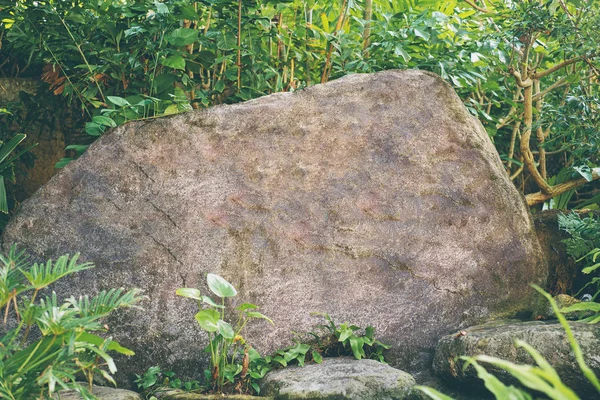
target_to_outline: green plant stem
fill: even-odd
[[[61,22],[65,28],[69,36],[75,45],[85,64],[89,72],[91,77],[95,84],[98,89],[104,103],[106,103],[106,100],[102,90],[98,81],[95,77],[90,65],[86,57],[84,52],[82,50],[80,44],[76,40],[74,36],[66,23],[62,17],[57,12],[56,8],[52,11],[54,11]]]
[[[153,72],[151,78],[152,79],[150,88],[149,92],[149,96],[152,97],[153,93],[154,85],[154,81],[156,76],[156,72],[159,61],[160,55],[160,50],[162,47],[165,32],[163,29],[161,32],[161,38],[159,42],[158,50],[155,54],[155,66],[154,64]]]

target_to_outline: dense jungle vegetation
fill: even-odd
[[[599,141],[598,40],[600,29],[599,1],[421,0],[352,0],[327,1],[307,0],[274,1],[270,0],[62,1],[1,0],[0,7],[0,77],[41,77],[48,86],[31,104],[52,104],[61,99],[74,116],[86,122],[84,130],[93,139],[109,128],[133,119],[150,118],[218,104],[238,102],[276,92],[296,90],[352,73],[365,73],[394,68],[415,68],[433,71],[449,81],[461,96],[469,110],[483,122],[496,147],[512,180],[526,194],[529,205],[546,202],[547,208],[596,207],[600,197],[597,184],[583,185],[598,178]],[[1,112],[3,126],[14,126],[21,115],[16,104]],[[84,139],[69,148],[81,154],[91,140]],[[3,128],[1,140],[7,141],[17,133]],[[12,178],[10,168],[2,171],[4,177]]]
[[[69,156],[56,165],[60,168],[85,151],[91,142],[111,128],[133,120],[154,118],[220,104],[239,102],[277,92],[298,90],[349,74],[411,68],[436,72],[454,87],[471,113],[481,120],[498,151],[508,175],[535,210],[543,208],[599,210],[600,204],[600,0],[284,0],[0,0],[0,78],[36,78],[44,82],[35,95],[21,94],[21,99],[0,107],[0,212],[8,213],[18,205],[5,186],[20,170],[14,164],[19,156],[25,157],[32,144],[24,140],[28,127],[47,122],[48,117],[69,119],[78,141],[68,146]],[[33,306],[38,291],[66,275],[92,266],[63,258],[54,264],[29,265],[14,248],[9,256],[0,259],[1,307],[17,306],[17,293],[33,291],[29,310],[13,337],[3,338],[0,352],[6,376],[14,372],[18,393],[0,386],[0,397],[16,398],[38,387],[62,387],[82,366],[72,364],[72,354],[52,341],[52,353],[47,360],[65,362],[73,369],[62,375],[43,370],[45,374],[34,383],[23,373],[23,359],[32,359],[32,348],[19,348],[19,334],[27,338],[30,326],[36,324],[67,343],[80,332],[102,330],[98,320],[119,307],[129,307],[141,300],[136,293],[106,292],[99,297],[109,298],[108,307],[99,307],[100,301],[82,304],[70,299],[63,307],[75,321],[67,330],[36,317],[60,305],[50,297]],[[562,228],[572,234],[569,251],[591,278],[589,284],[595,292],[590,302],[578,307],[594,312],[587,322],[600,321],[598,269],[600,226],[596,218],[572,215],[561,220]],[[106,350],[128,353],[126,348],[86,333],[82,350],[96,354],[83,369],[84,373],[96,372],[98,360],[108,363],[111,374],[115,368]],[[183,292],[184,297],[197,298],[199,294]],[[597,377],[589,380],[600,390]]]

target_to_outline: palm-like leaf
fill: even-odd
[[[141,291],[137,288],[124,293],[124,288],[119,289],[112,289],[107,291],[103,291],[90,299],[89,296],[83,296],[78,299],[72,296],[67,301],[80,313],[82,317],[88,317],[99,318],[107,315],[118,308],[131,307],[146,298],[140,295]]]
[[[16,245],[12,245],[10,249],[8,256],[0,255],[0,307],[6,306],[5,320],[8,314],[11,299],[16,305],[16,296],[24,290],[25,290],[24,279],[19,269],[23,267],[27,264],[28,257],[26,256],[24,251],[17,251]]]
[[[39,290],[70,274],[94,267],[93,263],[87,262],[78,264],[79,253],[76,253],[69,261],[69,255],[65,255],[58,258],[54,264],[51,259],[45,264],[40,264],[36,263],[27,271],[22,270],[22,272],[33,289]]]
[[[71,331],[77,328],[89,330],[97,330],[101,329],[101,324],[96,321],[99,317],[80,316],[80,312],[68,302],[63,303],[59,303],[55,291],[52,295],[40,300],[40,304],[35,307],[35,314],[34,318],[43,335],[59,335],[63,333]]]

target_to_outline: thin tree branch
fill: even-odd
[[[538,192],[526,195],[526,200],[528,205],[530,206],[542,203],[543,202],[563,193],[588,183],[588,180],[585,178],[580,178],[572,180],[557,185],[552,187],[549,193]],[[592,181],[600,178],[600,175],[592,171]]]
[[[568,76],[565,76],[544,90],[537,93],[533,96],[533,101],[537,101],[542,99],[545,95],[554,89],[564,86],[569,84],[571,82],[567,82],[567,80]]]
[[[533,74],[532,77],[534,79],[540,79],[555,72],[560,69],[584,59],[584,57],[580,56],[578,56],[562,62],[544,71],[538,72]],[[590,55],[592,56],[588,56],[588,58],[592,58],[596,55]]]
[[[464,0],[466,3],[470,5],[474,9],[483,13],[489,13],[490,11],[477,5],[473,0]]]

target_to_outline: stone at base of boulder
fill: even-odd
[[[248,395],[236,394],[207,394],[188,392],[179,389],[175,390],[170,390],[155,394],[156,399],[177,400],[273,400],[273,397],[266,397],[260,396],[260,397]]]
[[[97,398],[99,400],[143,400],[143,397],[138,393],[131,391],[123,389],[112,388],[100,386],[93,385],[92,392]],[[77,392],[73,391],[60,391],[59,394],[54,396],[54,399],[59,400],[81,400],[82,398]]]
[[[312,364],[301,367],[292,367],[270,372],[264,379],[261,386],[261,393],[273,396],[278,399],[305,399],[318,400],[365,399],[394,400],[407,399],[416,382],[410,374],[373,360],[357,360],[350,358],[331,358],[325,360],[320,364]]]
[[[522,340],[538,351],[558,373],[563,382],[583,398],[591,398],[598,395],[580,370],[562,325],[557,322],[544,322],[540,321],[522,322],[508,321],[504,324],[498,322],[467,328],[462,333],[445,336],[439,341],[434,358],[433,367],[437,375],[445,379],[463,382],[474,382],[479,381],[475,370],[470,367],[463,371],[458,357],[465,356],[486,355],[500,358],[514,363],[535,365],[534,360],[525,350],[514,345],[516,340]],[[582,350],[586,364],[598,375],[600,371],[600,325],[577,322],[568,322],[575,337]],[[507,383],[517,383],[506,371],[487,364],[486,369]]]

